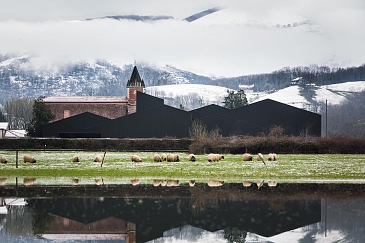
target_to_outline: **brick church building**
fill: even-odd
[[[136,112],[136,91],[145,93],[145,85],[143,80],[140,76],[136,66],[134,66],[131,77],[127,83],[127,97],[123,96],[61,96],[47,97],[42,99],[56,117],[53,121],[57,121],[66,118],[88,112],[108,118],[113,119],[127,115]]]

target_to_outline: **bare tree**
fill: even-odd
[[[31,121],[33,116],[32,113],[33,99],[29,98],[20,98],[14,99],[13,97],[13,99],[6,101],[4,109],[7,120],[9,123],[11,128],[13,129],[17,129],[22,130],[26,129],[26,125]]]

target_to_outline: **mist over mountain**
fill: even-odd
[[[93,18],[87,18],[86,20],[88,21],[100,19],[107,19],[122,20],[126,20],[143,21],[154,21],[163,20],[174,19],[174,17],[170,16],[162,16],[164,15],[156,16],[150,16],[132,15],[117,15],[115,16],[109,16]]]
[[[7,55],[0,55],[0,82],[3,90],[2,101],[9,98],[26,97],[53,96],[82,96],[86,95],[95,96],[126,96],[126,84],[132,72],[133,65],[125,65],[121,67],[104,60],[99,60],[92,62],[71,62],[67,64],[48,66],[37,66],[35,58],[25,55],[16,57]],[[137,66],[141,76],[144,80],[147,87],[152,86],[187,83],[198,84],[207,84],[212,80],[208,77],[199,75],[186,71],[180,70],[171,66],[156,67],[143,64],[138,64]]]
[[[299,95],[304,101],[299,101],[299,106],[295,104],[294,99],[281,101],[307,110],[316,111],[313,107],[318,106],[318,102],[315,98],[315,87],[323,87],[327,85],[365,80],[365,64],[358,67],[342,68],[331,68],[323,66],[312,65],[308,67],[297,67],[291,68],[287,67],[271,73],[216,79],[176,68],[170,65],[161,66],[151,65],[140,63],[137,67],[149,93],[158,97],[165,98],[167,103],[176,107],[182,105],[189,109],[194,109],[205,105],[214,104],[221,105],[221,100],[226,94],[227,89],[234,90],[244,89],[247,94],[250,103],[267,95],[284,90],[296,84],[303,88]],[[22,97],[57,96],[125,96],[127,82],[132,72],[133,65],[121,65],[103,60],[98,60],[90,62],[70,62],[66,64],[42,66],[37,65],[37,58],[26,55],[18,56],[0,55],[0,81],[3,93],[0,103],[4,103],[7,99]],[[332,103],[338,104],[343,101],[342,97],[350,96],[351,90],[338,96],[333,96]],[[208,85],[206,86],[191,86],[193,85]],[[338,93],[342,90],[333,90]],[[283,96],[271,98],[278,99]]]

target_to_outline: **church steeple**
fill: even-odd
[[[134,66],[131,76],[132,77],[128,80],[126,88],[127,88],[128,109],[128,114],[130,114],[136,112],[136,104],[137,102],[136,97],[136,93],[137,91],[145,93],[145,85],[143,80],[140,76],[136,66]]]
[[[144,89],[145,85],[143,79],[141,79],[141,78],[138,71],[136,66],[134,66],[133,71],[131,75],[131,77],[128,81],[127,84],[127,88],[130,87],[143,87]]]

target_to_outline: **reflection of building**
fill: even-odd
[[[56,220],[52,225],[59,224],[63,231],[73,223],[82,230],[86,225],[90,225],[94,228],[103,221],[112,220],[126,229],[126,222],[133,222],[135,226],[135,236],[136,242],[145,242],[162,237],[165,232],[171,229],[188,225],[211,232],[215,232],[230,227],[234,227],[263,236],[271,236],[321,221],[321,205],[320,200],[294,200],[282,201],[282,194],[270,193],[271,189],[268,190],[271,203],[266,200],[251,199],[239,200],[214,200],[208,195],[203,206],[201,200],[189,195],[190,189],[181,187],[163,189],[175,193],[179,190],[185,191],[184,196],[172,197],[173,196],[151,198],[135,197],[128,196],[128,198],[104,197],[102,201],[95,198],[45,198],[32,200],[28,203],[33,205],[36,211],[45,211],[50,215],[57,215]],[[44,231],[45,236],[51,233],[51,229]],[[273,202],[283,202],[278,205],[272,206]],[[157,194],[158,188],[149,188],[155,190]],[[131,186],[135,191],[139,188]],[[195,189],[202,185],[195,185]],[[125,236],[121,232],[120,238]],[[262,187],[259,192],[264,192]],[[147,190],[142,190],[145,195]],[[238,193],[243,194],[241,189]],[[213,192],[210,188],[206,190]],[[246,196],[251,194],[245,192]]]
[[[126,243],[131,243],[136,242],[135,228],[135,224],[116,218],[112,217],[101,219],[97,221],[86,223],[82,223],[68,218],[55,215],[53,221],[50,226],[42,235],[42,237],[47,239],[54,240],[122,240],[124,239]]]

